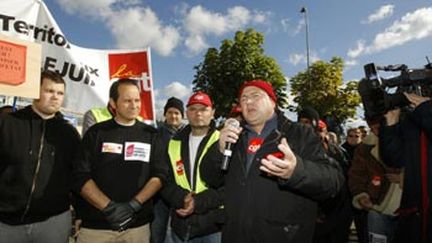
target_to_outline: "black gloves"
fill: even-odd
[[[106,219],[110,224],[112,229],[117,231],[121,231],[125,230],[133,223],[135,219],[135,214],[143,207],[136,199],[132,199],[130,202],[124,203],[117,203],[111,200],[108,205],[102,211],[104,214]]]
[[[135,213],[139,212],[141,210],[142,206],[140,202],[134,198],[132,200],[128,202],[129,206],[132,208]]]

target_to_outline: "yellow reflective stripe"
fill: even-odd
[[[216,130],[216,131],[213,132],[202,152],[198,162],[198,166],[196,166],[196,168],[200,168],[200,164],[204,156],[207,152],[210,147],[216,142],[217,142],[219,138],[220,132]],[[197,169],[197,176],[196,189],[196,193],[199,193],[208,189],[204,183],[200,175],[200,169]]]
[[[91,109],[91,111],[93,115],[94,116],[97,123],[105,121],[111,119],[112,117],[111,113],[110,113],[106,107],[102,108],[95,108]]]
[[[102,122],[108,120],[112,118],[112,116],[108,109],[109,108],[103,107],[105,108],[95,108],[91,109],[91,111],[94,117],[95,117],[96,123]],[[141,121],[141,123],[144,119],[140,116],[137,116],[137,120]]]
[[[181,159],[181,141],[171,139],[169,143],[168,149],[168,153],[170,158],[171,165],[173,169],[174,179],[175,177],[176,184],[189,191],[191,191],[191,188],[186,176],[185,168],[182,160]]]
[[[183,162],[181,158],[181,141],[171,139],[168,148],[168,152],[176,183],[178,185],[187,190],[192,191],[191,187],[186,176]],[[204,156],[207,152],[211,145],[218,141],[220,135],[219,131],[214,131],[207,142],[203,150],[196,166],[197,170],[197,178],[195,192],[199,193],[208,189],[205,184],[202,180],[200,174],[200,164]]]

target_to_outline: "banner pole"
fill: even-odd
[[[12,107],[13,112],[15,112],[17,109],[16,108],[17,96],[14,96]]]

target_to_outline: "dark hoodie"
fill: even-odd
[[[70,199],[72,160],[80,141],[80,137],[76,129],[65,120],[59,111],[52,119],[45,120],[32,110],[31,106],[27,106],[25,109],[0,117],[0,221],[11,225],[25,224],[42,221],[52,216],[65,212],[70,206]]]

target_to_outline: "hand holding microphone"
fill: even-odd
[[[219,144],[219,148],[220,150],[223,154],[223,160],[221,165],[221,169],[223,170],[227,170],[229,165],[229,161],[231,157],[232,153],[232,145],[236,143],[239,135],[242,130],[239,121],[233,118],[230,118],[226,120],[224,127],[221,131],[220,133]]]

